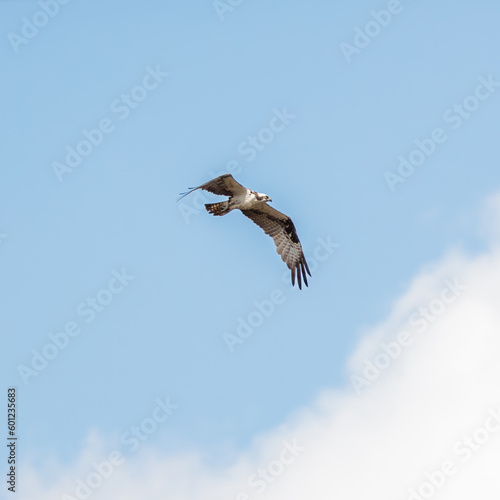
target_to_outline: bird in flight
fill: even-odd
[[[251,190],[241,185],[229,174],[225,174],[194,188],[190,188],[186,193],[182,193],[178,201],[194,191],[201,189],[219,195],[229,196],[228,200],[216,203],[205,204],[206,210],[215,216],[223,216],[235,209],[239,209],[247,217],[264,230],[264,232],[273,238],[278,253],[291,271],[292,285],[295,285],[295,280],[297,275],[299,289],[302,289],[302,279],[308,287],[306,272],[311,276],[296,230],[291,218],[266,204],[272,201],[268,195]]]

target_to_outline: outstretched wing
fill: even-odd
[[[263,229],[266,234],[270,235],[273,239],[278,253],[291,271],[292,286],[295,284],[295,278],[297,274],[299,289],[302,289],[302,277],[306,286],[308,286],[306,272],[311,276],[295,227],[292,221],[289,217],[266,204],[262,204],[258,209],[253,209],[241,210],[242,213]]]
[[[236,181],[231,174],[225,174],[209,181],[203,185],[193,188],[189,188],[189,191],[180,194],[182,195],[176,200],[178,201],[181,199],[196,190],[200,189],[208,191],[217,195],[221,195],[232,196],[236,194],[244,194],[249,190]]]

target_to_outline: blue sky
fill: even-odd
[[[484,200],[499,189],[500,174],[496,160],[499,152],[500,72],[498,60],[500,6],[495,2],[334,2],[242,2],[219,16],[211,2],[122,2],[68,2],[31,37],[20,43],[23,27],[42,11],[41,2],[2,2],[0,20],[3,104],[0,244],[3,298],[1,307],[4,336],[2,380],[19,391],[19,429],[24,457],[38,461],[47,454],[67,464],[76,460],[90,431],[117,437],[153,411],[156,398],[168,398],[180,407],[147,443],[166,453],[195,449],[214,462],[227,462],[259,434],[280,424],[293,412],[311,403],[322,390],[344,388],[348,383],[347,362],[365,330],[383,320],[416,274],[454,247],[473,255],[485,249],[477,213]],[[286,270],[269,237],[239,213],[216,219],[199,209],[200,199],[193,194],[176,204],[178,193],[227,171],[230,164],[239,183],[272,196],[274,207],[293,217],[308,261],[317,261],[308,288],[298,291],[285,280]],[[70,321],[81,331],[35,376],[21,376],[20,365],[32,368],[33,350],[41,351]],[[429,156],[392,191],[384,175],[389,171],[398,174],[399,156],[409,158],[418,141],[429,140],[436,128],[442,131]],[[231,354],[222,335],[236,333],[237,325],[273,295],[281,298],[271,314]],[[363,49],[355,46],[355,35],[391,4],[398,12],[378,32]],[[251,136],[264,135],[272,117],[286,115],[283,128],[254,154],[243,153]],[[77,167],[56,174],[54,163],[65,164],[68,148],[78,149],[86,153]],[[107,304],[94,315],[82,313],[97,295]],[[319,250],[322,240],[339,245],[330,253]],[[344,55],[341,43],[357,47],[351,58]],[[98,145],[82,145],[87,132]]]

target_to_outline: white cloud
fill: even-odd
[[[447,499],[494,498],[500,494],[498,459],[500,455],[500,313],[500,248],[494,240],[487,253],[472,258],[452,251],[440,262],[422,269],[409,288],[395,303],[386,321],[367,332],[347,365],[351,375],[363,375],[367,360],[372,361],[405,330],[411,340],[393,359],[387,354],[388,365],[358,393],[350,386],[344,390],[323,393],[312,407],[306,408],[292,416],[279,428],[257,438],[252,449],[241,455],[232,466],[225,469],[211,467],[194,454],[183,456],[165,456],[146,445],[130,456],[88,497],[94,500],[117,498],[123,499],[178,500],[246,499],[240,492],[251,498],[280,500],[307,499],[377,500],[419,498]],[[60,498],[63,493],[74,494],[74,480],[89,475],[89,462],[103,460],[102,447],[94,435],[76,465],[60,468],[60,477],[47,487],[43,475],[25,466],[19,478],[24,487],[17,498],[46,500]],[[500,213],[500,197],[490,199],[488,220],[498,220]],[[466,286],[451,300],[453,292],[442,292],[455,281]],[[428,308],[432,318],[425,326],[420,308]]]

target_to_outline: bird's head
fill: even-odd
[[[257,197],[259,201],[268,202],[272,202],[272,199],[267,195],[263,193],[257,193]]]

